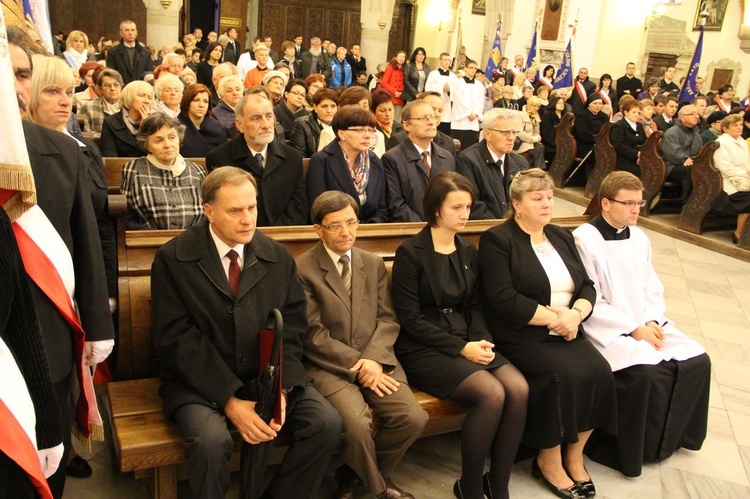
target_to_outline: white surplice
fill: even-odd
[[[679,331],[665,315],[664,288],[652,265],[652,246],[646,234],[637,227],[630,227],[630,238],[623,240],[605,240],[597,228],[589,223],[582,225],[573,232],[577,247],[588,274],[595,284],[597,298],[592,315],[583,324],[585,333],[610,364],[614,372],[635,365],[655,365],[665,360],[685,360],[706,353],[702,346]],[[665,336],[662,347],[659,351],[646,341],[639,341],[629,335],[633,330],[651,320],[657,321],[663,328]]]
[[[466,130],[479,131],[480,127],[480,123],[484,108],[484,101],[485,89],[481,82],[468,83],[462,78],[456,80],[452,94],[453,108],[453,114],[451,124],[451,129],[458,130]],[[476,114],[476,119],[472,120],[468,119],[470,114]]]
[[[440,70],[438,69],[429,72],[425,85],[425,91],[437,92],[437,93],[441,94],[444,104],[443,113],[441,118],[441,122],[451,123],[452,117],[451,93],[458,78],[453,72],[449,72],[448,75],[444,75],[440,74]],[[445,85],[447,82],[449,86],[449,91],[445,91]]]

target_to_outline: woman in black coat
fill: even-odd
[[[574,135],[577,141],[577,157],[584,158],[587,154],[593,150],[596,136],[609,118],[601,109],[603,104],[601,95],[593,91],[587,100],[587,108],[577,112],[574,125]],[[586,169],[586,177],[588,178],[593,170],[595,165],[595,158],[592,152],[587,159],[585,163]]]
[[[307,199],[311,205],[324,191],[335,190],[345,192],[354,198],[359,203],[359,218],[361,223],[380,223],[388,221],[388,210],[386,202],[386,192],[385,175],[382,164],[376,154],[369,150],[371,140],[376,131],[374,117],[366,110],[357,106],[344,106],[334,117],[331,125],[336,138],[321,150],[312,155],[305,178]]]
[[[623,119],[619,120],[612,126],[611,133],[611,141],[617,154],[617,169],[630,172],[640,178],[640,168],[639,164],[640,156],[640,147],[646,142],[646,135],[642,124],[640,120],[640,104],[634,99],[624,99],[621,110],[623,115]]]
[[[134,158],[148,155],[138,144],[135,137],[142,120],[146,118],[153,110],[153,103],[155,98],[153,86],[141,80],[136,80],[126,85],[121,92],[120,99],[121,112],[108,116],[104,119],[100,141],[100,149],[103,157],[130,157]]]
[[[522,444],[539,450],[538,458],[532,462],[532,474],[560,497],[593,497],[597,491],[583,463],[583,449],[593,430],[598,427],[609,433],[617,432],[616,394],[614,380],[609,364],[588,339],[581,334],[581,324],[590,314],[596,299],[596,290],[582,263],[572,235],[568,230],[551,224],[554,185],[551,177],[539,168],[519,172],[511,183],[510,192],[513,214],[506,222],[482,233],[479,246],[479,273],[482,277],[484,314],[498,351],[511,361],[526,378],[529,386],[528,413]]]
[[[559,97],[553,97],[544,111],[541,116],[540,129],[542,140],[545,150],[545,161],[550,167],[556,154],[556,128],[565,112],[565,101]]]
[[[430,67],[425,61],[426,57],[426,53],[425,49],[421,47],[417,47],[412,54],[409,63],[404,66],[404,89],[401,97],[405,103],[412,100],[416,100],[416,96],[425,91],[425,84],[430,71]]]
[[[205,157],[209,151],[227,142],[227,135],[226,131],[219,121],[212,116],[212,107],[210,97],[210,91],[204,84],[194,83],[184,91],[180,107],[181,112],[178,116],[179,121],[185,128],[185,134],[181,146],[180,152],[184,157],[195,158]]]
[[[495,351],[480,303],[480,277],[476,247],[458,235],[468,221],[474,194],[473,184],[465,177],[455,172],[442,172],[430,181],[424,194],[424,209],[428,224],[420,233],[404,242],[396,251],[392,282],[394,305],[402,329],[395,345],[396,353],[407,374],[410,384],[442,399],[449,398],[469,407],[461,432],[462,462],[461,478],[454,484],[454,494],[459,498],[508,497],[508,482],[526,415],[527,383],[517,369]],[[485,459],[490,456],[490,472],[483,475]]]
[[[320,136],[323,126],[329,126],[339,106],[339,98],[337,93],[333,90],[325,88],[316,92],[313,98],[313,110],[309,115],[295,119],[288,144],[296,149],[301,153],[303,157],[309,158],[313,156],[318,150]]]

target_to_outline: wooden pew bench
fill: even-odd
[[[692,188],[689,196],[682,210],[678,227],[692,233],[701,234],[705,220],[712,210],[713,205],[723,193],[723,183],[721,175],[714,165],[713,155],[719,147],[719,143],[711,141],[705,144],[695,158],[690,170]]]
[[[577,144],[572,131],[574,120],[574,113],[565,113],[556,127],[555,137],[556,141],[556,153],[552,163],[549,168],[549,173],[553,180],[555,187],[562,188],[565,182],[567,172],[573,164],[576,158]]]
[[[107,385],[105,415],[111,429],[110,439],[113,461],[121,472],[134,472],[136,478],[152,478],[152,494],[157,498],[175,498],[177,493],[176,481],[184,476],[184,456],[182,439],[175,424],[164,415],[162,401],[158,394],[159,381],[151,351],[150,316],[150,270],[156,250],[183,231],[130,231],[118,234],[119,274],[119,318],[120,324],[116,381]],[[398,224],[371,224],[359,226],[356,247],[382,255],[390,272],[396,248],[404,241],[424,228],[424,223],[402,223]],[[465,415],[464,407],[452,401],[443,401],[415,389],[414,393],[421,406],[430,417],[422,436],[434,435],[459,430]],[[316,245],[319,239],[311,226],[294,227],[273,227],[260,229],[263,233],[284,244],[294,257]],[[484,231],[496,225],[499,220],[485,221],[470,221],[462,235],[476,244]],[[588,216],[556,218],[554,223],[572,230],[588,220]],[[239,467],[240,436],[234,431],[235,452],[229,467],[235,471]],[[280,441],[271,458],[272,463],[279,463],[285,449],[284,443]]]
[[[596,159],[594,168],[590,176],[587,181],[584,192],[585,197],[592,198],[598,194],[601,183],[608,174],[615,170],[617,162],[617,155],[611,140],[611,136],[612,122],[607,122],[601,128],[595,139],[594,154]]]

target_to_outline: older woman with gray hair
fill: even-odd
[[[140,157],[146,153],[138,144],[135,137],[141,122],[153,111],[154,89],[150,84],[140,80],[136,80],[125,86],[120,95],[120,112],[105,118],[100,141],[101,154],[106,157]]]
[[[217,87],[217,93],[220,99],[218,104],[213,109],[213,115],[219,122],[225,130],[227,138],[231,138],[231,131],[234,126],[235,116],[235,107],[239,102],[243,95],[244,91],[243,83],[239,76],[235,75],[221,77]]]
[[[155,89],[157,100],[155,107],[156,110],[175,118],[179,115],[181,111],[180,106],[184,90],[184,85],[178,76],[167,72],[163,72],[159,76],[155,83]]]
[[[200,191],[201,183],[205,177],[205,170],[198,165],[183,158],[180,153],[180,144],[184,134],[184,128],[178,120],[160,112],[156,112],[144,119],[138,131],[137,140],[140,147],[148,152],[147,156],[138,158],[123,165],[121,191],[127,201],[126,229],[187,229],[203,218],[203,211]]]
[[[123,85],[123,80],[121,75],[116,70],[102,67],[102,69],[96,69],[93,74],[95,87],[95,91],[98,95],[96,98],[83,102],[77,113],[84,116],[84,130],[101,133],[104,121],[107,116],[119,113],[120,109],[119,100]]]

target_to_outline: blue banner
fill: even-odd
[[[34,30],[39,34],[46,48],[50,54],[55,54],[49,14],[47,0],[23,0],[23,6],[27,30]],[[88,50],[88,46],[83,48]]]
[[[537,60],[537,47],[538,23],[535,23],[535,26],[532,40],[526,63],[526,68],[532,68],[536,69],[536,76],[538,79],[539,73],[539,66]]]
[[[492,81],[492,76],[499,68],[502,55],[501,48],[501,23],[498,19],[495,37],[489,58],[486,66],[485,75],[489,81]]]
[[[572,37],[570,39],[563,57],[561,65],[554,80],[553,89],[564,88],[573,86],[573,79],[572,75],[573,71],[572,66]]]
[[[690,66],[678,99],[681,102],[688,102],[697,96],[698,92],[696,88],[696,80],[700,66],[700,62],[702,50],[703,37],[704,31],[701,25],[699,38],[696,47]]]

